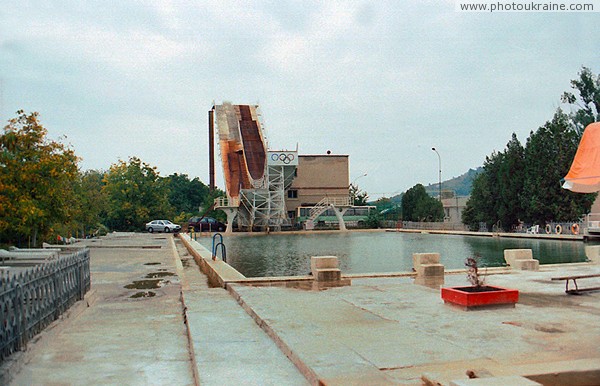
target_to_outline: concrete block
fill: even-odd
[[[315,273],[319,269],[325,269],[338,268],[339,266],[338,257],[334,256],[311,256],[311,272]]]
[[[585,246],[585,253],[587,258],[591,261],[595,263],[600,263],[600,245],[594,245],[590,246]]]
[[[516,259],[518,260],[514,260],[514,265],[511,265],[512,268],[518,270],[538,271],[539,269],[539,261],[534,259]]]
[[[331,268],[327,269],[317,269],[316,272],[313,272],[313,275],[318,282],[326,282],[337,281],[341,280],[341,272],[339,269],[335,268]]]
[[[504,249],[504,258],[507,264],[514,268],[514,261],[518,259],[521,260],[529,260],[533,259],[532,250],[530,249]]]
[[[418,266],[425,264],[439,264],[440,262],[440,254],[438,253],[413,253],[413,267],[416,272]]]
[[[455,380],[450,382],[450,386],[537,386],[541,386],[541,384],[524,377],[518,376],[503,376],[499,377],[491,377],[479,378],[460,380]]]
[[[445,276],[444,275],[444,265],[440,264],[420,264],[416,269],[418,278],[419,277]]]

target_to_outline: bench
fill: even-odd
[[[591,274],[589,275],[583,275],[565,276],[561,277],[551,278],[552,281],[559,280],[566,280],[566,287],[565,292],[568,294],[578,294],[582,292],[591,291],[599,291],[600,287],[583,288],[579,288],[576,280],[579,279],[591,278],[600,277],[600,274]],[[569,289],[569,283],[572,280],[576,289]]]

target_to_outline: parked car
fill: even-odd
[[[211,217],[191,217],[188,222],[188,228],[193,227],[195,231],[221,232],[222,232],[226,229],[226,225]]]
[[[145,225],[146,230],[150,233],[153,233],[154,231],[167,233],[172,232],[178,232],[181,230],[181,226],[173,223],[168,220],[153,220]]]

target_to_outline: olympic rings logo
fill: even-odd
[[[271,156],[272,161],[279,161],[285,163],[283,164],[288,164],[294,160],[295,158],[294,154],[276,153],[272,153]]]

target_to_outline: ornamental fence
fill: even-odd
[[[13,353],[26,347],[27,342],[55,320],[78,300],[82,300],[90,288],[90,271],[89,248],[81,250],[38,265],[12,275],[8,271],[0,276],[0,363]]]

